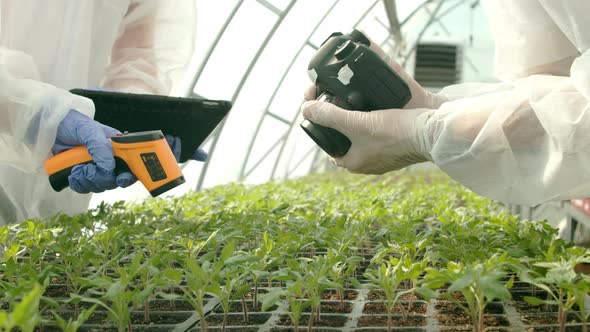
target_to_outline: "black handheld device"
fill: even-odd
[[[346,110],[368,111],[393,108],[401,108],[407,104],[411,98],[411,92],[406,82],[376,53],[369,48],[370,40],[357,30],[353,30],[350,34],[334,33],[323,43],[309,63],[308,69],[311,79],[315,81],[317,100],[329,102]],[[346,154],[350,148],[351,142],[347,137],[335,129],[326,127],[304,120],[300,125],[303,129],[325,152],[334,157],[340,157]]]
[[[224,118],[232,107],[232,103],[224,100],[210,100],[206,99],[129,93],[80,89],[72,89],[71,93],[91,99],[95,106],[94,120],[124,132],[141,132],[155,130],[160,130],[165,134],[175,136],[181,139],[181,151],[180,162],[184,162],[191,158],[196,150],[205,140]]]

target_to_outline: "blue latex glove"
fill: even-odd
[[[181,153],[181,139],[177,137],[170,135],[164,135],[174,155],[177,162],[180,161]],[[190,159],[198,161],[207,161],[208,155],[202,148],[198,148]]]
[[[58,127],[56,138],[52,151],[55,154],[77,146],[84,145],[93,159],[95,163],[74,166],[68,179],[70,187],[75,191],[79,193],[100,192],[118,187],[126,187],[135,182],[135,177],[129,172],[125,172],[118,175],[114,175],[115,161],[113,156],[112,145],[108,138],[121,134],[118,130],[99,123],[75,110],[70,110]]]

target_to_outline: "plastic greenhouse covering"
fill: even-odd
[[[462,45],[461,81],[492,81],[492,68],[493,44],[482,9],[477,0],[404,1],[312,0],[196,0],[197,11],[196,44],[193,60],[182,82],[176,82],[175,95],[230,100],[234,105],[226,119],[206,141],[203,146],[211,158],[205,163],[191,161],[182,166],[187,183],[164,194],[169,196],[231,182],[263,183],[273,179],[291,178],[314,172],[321,172],[331,167],[325,155],[299,127],[302,118],[299,111],[303,98],[303,90],[310,82],[307,71],[308,62],[322,42],[333,32],[349,32],[354,28],[360,29],[402,63],[409,73],[413,73],[413,56],[418,41],[448,41]],[[140,183],[131,187],[94,195],[92,206],[102,201],[110,202],[141,199],[149,196]],[[395,3],[397,20],[401,33],[401,39],[395,39],[386,3]]]
[[[205,162],[189,161],[180,165],[186,182],[158,196],[164,190],[181,183],[176,162],[161,162],[137,140],[147,137],[169,158],[175,145],[150,132],[120,138],[138,152],[148,171],[131,168],[138,178],[167,182],[155,188],[140,183],[93,195],[89,210],[80,214],[59,213],[0,226],[0,332],[113,331],[368,332],[384,331],[429,332],[469,331],[478,332],[589,331],[590,307],[590,198],[549,202],[533,206],[505,203],[483,195],[447,173],[443,162],[418,164],[384,174],[358,174],[337,168],[301,127],[304,91],[311,85],[315,70],[320,93],[335,95],[331,102],[359,110],[398,109],[410,96],[385,77],[381,58],[362,47],[349,47],[354,36],[337,36],[316,54],[326,39],[335,32],[349,33],[357,28],[377,44],[425,89],[435,92],[448,85],[469,82],[493,82],[494,44],[480,0],[182,0],[196,2],[197,14],[194,54],[183,76],[174,82],[172,96],[229,101],[234,106],[201,145],[210,157]],[[379,124],[406,123],[402,118],[409,113],[385,111],[369,114],[372,137],[383,137]],[[434,99],[415,106],[439,109],[422,113],[432,118],[446,113]],[[193,111],[177,101],[173,106],[165,105],[167,119],[176,111]],[[380,99],[401,103],[377,109],[377,91],[391,94]],[[359,144],[353,149],[379,153],[381,145]],[[150,109],[137,101],[119,102],[115,106]],[[356,142],[369,139],[333,125]],[[328,84],[339,79],[347,93],[321,81],[327,75]],[[348,83],[342,82],[341,68],[349,69]],[[183,135],[185,152],[193,153],[193,147]],[[421,154],[415,143],[407,154]],[[386,133],[405,133],[402,125]],[[307,115],[308,120],[321,125],[320,118]],[[487,179],[487,173],[476,167],[479,177]],[[474,108],[467,106],[464,112],[472,116]],[[457,142],[467,135],[458,130]],[[149,117],[160,127],[160,117]],[[161,131],[171,132],[178,127],[171,126]],[[413,89],[414,95],[430,95]],[[417,120],[406,127],[419,127]]]

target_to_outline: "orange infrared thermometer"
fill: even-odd
[[[115,174],[119,174],[128,171],[134,174],[149,192],[151,196],[155,197],[185,182],[182,172],[161,130],[141,132],[128,133],[110,138],[116,163]],[[45,164],[45,169],[52,187],[56,191],[60,191],[69,186],[68,178],[74,166],[94,162],[85,146],[78,146],[58,154],[47,160]]]

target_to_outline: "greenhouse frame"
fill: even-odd
[[[586,247],[586,230],[590,225],[590,199],[552,202],[533,206],[501,203],[474,193],[428,162],[380,175],[354,174],[334,166],[325,152],[300,128],[304,89],[311,84],[308,62],[332,32],[362,31],[429,91],[435,92],[448,85],[469,82],[496,82],[493,71],[494,43],[479,0],[321,0],[194,0],[197,8],[196,50],[183,80],[174,83],[175,97],[231,101],[233,108],[201,145],[209,156],[206,162],[189,161],[180,165],[186,182],[158,197],[151,197],[141,183],[94,195],[88,212],[72,216],[61,214],[0,227],[0,331],[192,331],[356,331],[476,331],[587,331],[590,309],[590,252]]]

